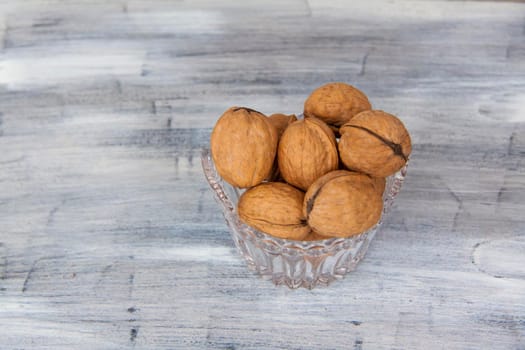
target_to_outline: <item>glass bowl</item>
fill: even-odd
[[[406,166],[393,175],[387,178],[383,199],[384,203],[382,217],[376,225],[367,231],[349,238],[332,238],[320,241],[296,241],[277,238],[255,229],[241,222],[236,212],[238,199],[244,190],[232,186],[222,179],[216,170],[209,149],[203,149],[201,157],[202,165],[205,176],[220,206],[234,242],[240,253],[246,261],[249,269],[256,272],[265,279],[269,279],[276,285],[285,285],[292,289],[302,287],[311,289],[319,285],[327,285],[335,280],[343,278],[346,273],[355,269],[366,253],[368,247],[381,225],[386,213],[388,213],[396,196],[400,190],[406,174]]]

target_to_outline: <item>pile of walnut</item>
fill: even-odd
[[[307,99],[304,106],[304,119],[298,120],[295,115],[274,114],[268,117],[253,109],[242,107],[231,107],[217,121],[211,136],[211,152],[217,170],[223,179],[234,186],[247,189],[240,198],[238,204],[238,213],[241,220],[256,229],[277,237],[295,240],[319,240],[334,237],[349,237],[363,232],[374,226],[380,220],[383,204],[382,196],[385,186],[385,178],[401,169],[406,162],[411,151],[411,142],[409,134],[403,124],[397,117],[379,110],[373,110],[365,94],[352,86],[342,83],[329,83],[315,90]]]

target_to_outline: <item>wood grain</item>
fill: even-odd
[[[234,1],[86,1],[33,0],[0,4],[0,349],[525,349],[525,105],[525,4],[516,2],[398,1],[332,1],[304,0],[239,3]],[[252,276],[236,252],[220,212],[203,177],[199,157],[217,117],[231,105],[247,105],[265,113],[299,113],[310,91],[328,81],[349,81],[367,93],[374,107],[398,115],[410,130],[414,145],[408,177],[390,217],[357,270],[328,288],[292,291]]]

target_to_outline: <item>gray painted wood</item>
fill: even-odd
[[[435,349],[525,349],[525,4],[518,2],[365,1],[357,2],[304,0],[239,3],[232,1],[83,1],[33,0],[0,2],[0,349],[6,349]],[[260,279],[249,272],[235,250],[220,213],[203,178],[198,157],[216,118],[230,105],[247,105],[267,113],[298,113],[311,89],[333,80],[350,82],[368,93],[374,107],[399,115],[413,134],[414,148],[408,178],[389,218],[357,270],[328,288],[291,291]]]

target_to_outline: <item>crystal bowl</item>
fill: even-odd
[[[244,190],[232,186],[222,179],[216,170],[209,149],[203,149],[201,157],[202,165],[205,176],[220,206],[234,242],[250,269],[266,279],[270,279],[275,285],[285,285],[292,289],[302,287],[310,289],[320,285],[326,286],[335,280],[340,279],[348,272],[354,270],[366,253],[368,247],[381,225],[385,216],[389,211],[397,194],[400,190],[406,174],[406,165],[401,170],[387,178],[383,199],[384,203],[382,217],[376,225],[367,231],[348,238],[334,238],[318,241],[295,241],[278,238],[257,230],[241,222],[236,211],[238,199]]]

